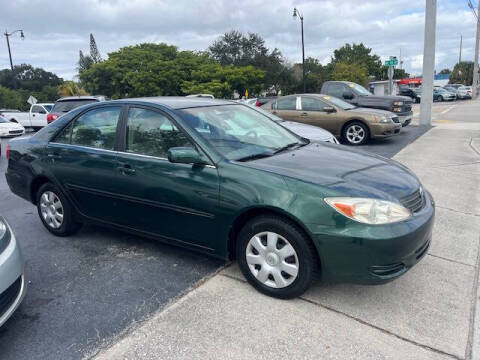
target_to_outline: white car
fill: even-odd
[[[21,125],[17,123],[11,122],[10,122],[5,118],[0,116],[0,138],[3,137],[10,137],[23,135],[25,132],[25,128]]]
[[[38,103],[33,105],[32,105],[29,112],[11,111],[6,110],[0,111],[0,115],[7,119],[8,121],[20,124],[26,128],[40,129],[47,125],[47,115],[54,105],[50,103]]]
[[[462,86],[457,89],[457,98],[462,99],[471,99],[472,97],[472,87],[470,86]]]

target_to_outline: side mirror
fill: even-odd
[[[168,150],[168,160],[173,163],[192,164],[205,164],[207,163],[205,159],[195,148],[191,147],[173,147]]]
[[[342,97],[347,100],[351,100],[355,97],[354,96],[353,92],[349,91],[345,91],[345,93],[344,91]]]
[[[323,108],[323,111],[327,113],[332,113],[336,112],[336,109],[333,107],[331,106],[327,106]]]

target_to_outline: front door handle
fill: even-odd
[[[276,115],[277,113],[277,111],[272,111],[272,114]]]
[[[48,153],[47,156],[52,159],[57,159],[61,158],[61,155],[57,153]]]
[[[117,167],[117,170],[121,173],[125,175],[134,175],[136,172],[136,170],[132,168],[129,164],[124,164],[122,165]]]
[[[302,111],[301,116],[308,116],[308,113],[307,112],[303,112]]]

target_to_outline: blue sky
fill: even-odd
[[[425,0],[331,0],[303,1],[287,0],[265,1],[244,0],[239,2],[227,1],[200,1],[178,0],[174,2],[155,0],[52,0],[48,1],[32,0],[11,0],[2,4],[2,25],[9,31],[22,28],[25,32],[26,39],[22,42],[18,36],[12,37],[11,42],[14,63],[28,63],[54,72],[66,79],[71,79],[75,76],[79,50],[88,51],[89,32],[94,34],[103,57],[123,46],[144,42],[164,42],[175,45],[182,49],[203,50],[224,32],[234,29],[258,33],[265,38],[268,47],[278,47],[290,63],[301,61],[300,22],[292,18],[293,7],[297,7],[304,15],[306,56],[318,58],[324,63],[328,62],[334,50],[346,43],[364,43],[385,60],[390,55],[399,56],[401,50],[405,68],[408,72],[420,74],[422,65],[424,14]],[[464,35],[462,59],[473,61],[475,28],[475,19],[465,0],[438,0],[437,21],[437,70],[454,65],[458,60],[460,34]],[[6,43],[4,39],[0,43],[0,68],[9,67]]]

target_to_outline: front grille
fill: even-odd
[[[0,295],[0,317],[9,309],[16,299],[21,289],[21,285],[22,279],[20,276],[13,284],[2,293]]]
[[[23,130],[13,130],[9,131],[9,134],[15,135],[16,134],[22,134],[23,132]]]
[[[403,198],[400,201],[404,207],[405,206],[408,209],[413,213],[420,211],[424,206],[425,204],[425,198],[423,192],[424,191],[420,188],[412,194]]]
[[[399,123],[400,122],[398,116],[394,116],[393,115],[392,120],[394,123]]]

